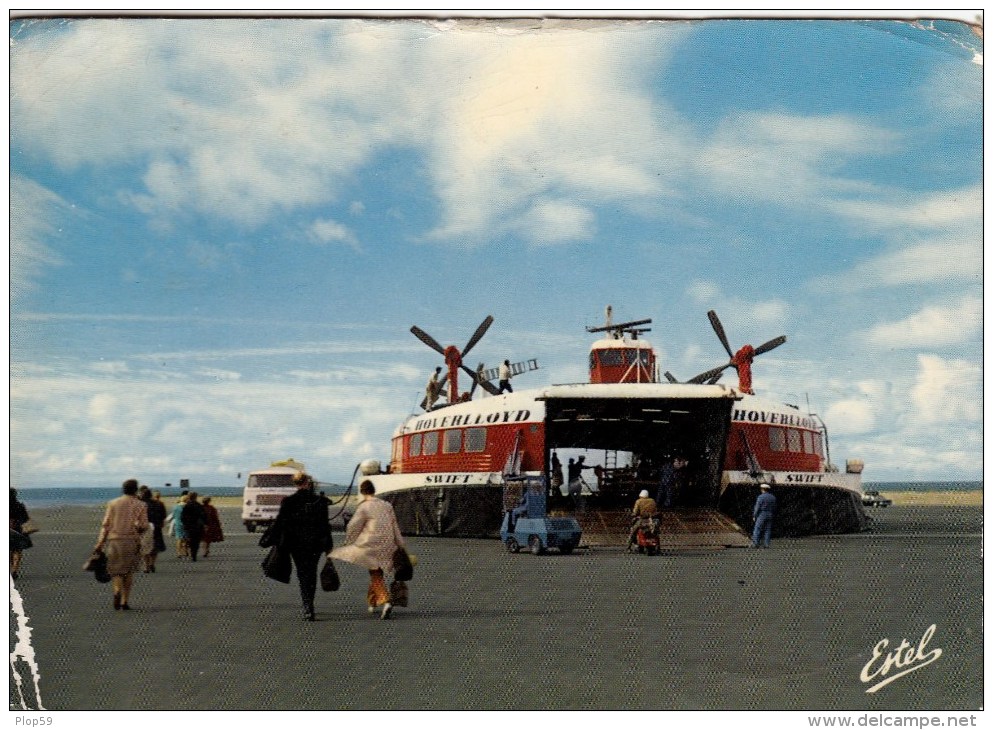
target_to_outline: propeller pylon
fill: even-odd
[[[475,331],[461,351],[454,345],[443,347],[429,334],[415,325],[409,330],[421,341],[444,357],[448,370],[446,377],[448,385],[448,403],[455,403],[461,399],[458,387],[458,370],[463,369],[473,380],[473,388],[470,394],[474,391],[477,385],[493,395],[497,394],[497,388],[489,383],[478,378],[477,373],[464,365],[463,358],[483,337],[494,320],[492,316],[487,316]]]
[[[752,387],[751,366],[755,357],[776,348],[786,342],[786,337],[782,336],[775,338],[755,348],[747,344],[743,346],[736,352],[732,352],[730,345],[723,326],[715,311],[710,309],[707,314],[713,328],[730,359],[728,363],[700,374],[687,382],[694,383],[702,383],[716,380],[725,369],[733,367],[737,370],[739,379],[739,390],[744,393],[754,394]]]

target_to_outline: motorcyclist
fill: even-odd
[[[651,498],[647,490],[641,490],[632,511],[632,525],[629,536],[628,551],[635,544],[638,528],[644,529],[657,539],[659,532],[658,507],[655,499]]]

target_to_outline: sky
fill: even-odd
[[[418,407],[428,375],[443,360],[408,331],[416,324],[442,343],[463,346],[487,314],[495,323],[468,357],[472,364],[536,359],[541,369],[515,378],[515,390],[585,380],[588,349],[609,303],[616,321],[653,318],[648,335],[665,369],[683,380],[728,360],[705,314],[717,310],[733,348],[786,335],[786,344],[758,358],[752,371],[757,394],[809,408],[827,422],[832,460],[864,459],[867,482],[982,479],[982,39],[965,23],[936,20],[534,20],[42,18],[10,23],[10,470],[13,487],[114,486],[132,476],[153,487],[187,478],[196,486],[237,486],[248,471],[292,456],[321,481],[347,483],[361,459],[388,461],[392,430]]]

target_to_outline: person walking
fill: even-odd
[[[179,499],[176,505],[172,508],[171,517],[172,530],[176,543],[177,558],[181,559],[189,557],[189,547],[182,521],[182,511],[187,501],[188,495],[183,495]]]
[[[580,455],[576,460],[569,458],[567,467],[568,489],[569,494],[578,504],[584,483],[581,471],[594,468],[585,464],[585,455]]]
[[[203,558],[208,557],[211,545],[224,540],[223,531],[218,510],[214,507],[210,496],[205,496],[202,501],[202,506],[204,511],[205,521],[203,533],[203,541],[204,547]]]
[[[373,614],[377,608],[381,608],[380,619],[389,619],[393,607],[389,600],[389,594],[385,581],[385,572],[394,572],[393,556],[398,548],[406,548],[392,505],[385,501],[375,497],[375,488],[371,480],[364,480],[360,485],[359,491],[363,499],[348,523],[346,531],[346,545],[332,551],[328,556],[367,568],[370,575],[370,582],[367,594],[368,611]]]
[[[678,475],[673,459],[667,456],[663,460],[662,464],[659,470],[659,486],[656,498],[657,504],[667,509],[672,507],[677,487]]]
[[[513,390],[510,384],[510,379],[512,378],[512,374],[509,360],[504,360],[504,362],[500,365],[498,370],[499,388],[498,395],[507,392],[513,393]]]
[[[561,462],[558,457],[556,452],[552,452],[551,461],[551,476],[550,480],[553,494],[557,496],[561,496],[561,488],[564,482],[563,475],[563,470]]]
[[[10,575],[16,581],[19,577],[20,568],[23,558],[23,551],[34,546],[29,536],[23,533],[23,525],[30,519],[25,505],[17,499],[17,490],[10,487],[9,527],[10,531],[10,544],[9,548],[10,560]]]
[[[136,497],[138,490],[138,482],[134,479],[127,479],[122,486],[123,495],[108,503],[95,550],[104,550],[108,560],[107,568],[112,578],[113,598],[113,606],[115,610],[130,610],[129,601],[134,573],[141,559],[141,535],[149,529],[149,524],[146,504]]]
[[[763,482],[760,486],[760,494],[757,498],[753,509],[754,527],[752,537],[752,548],[764,547],[770,548],[773,519],[776,509],[776,497],[771,493],[769,484]]]
[[[426,385],[426,389],[424,405],[425,410],[430,410],[439,397],[441,386],[439,378],[442,371],[440,366],[435,368]]]
[[[153,506],[153,500],[151,491],[145,484],[138,489],[137,498],[145,504],[150,526],[151,528],[142,533],[141,538],[141,560],[143,567],[143,573],[151,573],[157,551],[154,537]]]
[[[193,563],[197,561],[205,523],[205,513],[203,507],[198,501],[198,496],[196,492],[190,492],[187,496],[187,500],[181,512],[181,519],[188,546],[190,558]]]
[[[149,521],[152,526],[154,551],[150,556],[148,566],[150,572],[155,572],[155,567],[157,555],[166,551],[166,547],[163,530],[167,515],[167,509],[161,498],[161,493],[158,491],[154,491],[148,504],[148,513]]]
[[[302,472],[294,475],[293,480],[298,490],[283,500],[272,529],[274,541],[279,542],[290,554],[295,567],[303,606],[303,619],[309,621],[315,621],[314,599],[316,591],[318,567],[320,556],[331,551],[333,546],[328,510],[328,500],[315,492],[313,478]]]

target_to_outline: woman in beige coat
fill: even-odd
[[[94,548],[102,550],[106,546],[109,573],[112,577],[113,597],[113,606],[115,610],[130,610],[129,600],[133,579],[133,574],[141,559],[141,535],[150,529],[146,504],[136,497],[138,490],[138,480],[130,479],[124,482],[122,486],[123,495],[108,503],[97,544]]]
[[[378,607],[382,607],[381,619],[389,619],[392,609],[384,576],[385,572],[394,572],[393,556],[398,547],[406,547],[391,504],[374,496],[375,488],[371,481],[366,480],[361,483],[359,490],[363,499],[347,526],[345,545],[330,552],[329,557],[353,563],[368,568],[370,575],[370,585],[367,593],[368,609],[371,614]]]

